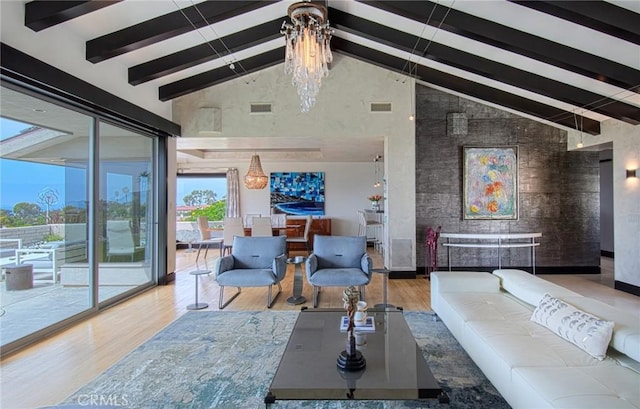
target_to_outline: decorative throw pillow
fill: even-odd
[[[605,358],[608,345],[611,339],[614,326],[614,322],[603,320],[595,316],[580,310],[569,304],[546,293],[531,316],[531,320],[549,329],[566,340],[576,345],[592,356],[600,360]]]

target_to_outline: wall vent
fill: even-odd
[[[392,103],[375,102],[370,104],[370,111],[373,112],[392,112]]]
[[[255,113],[259,114],[272,113],[272,105],[269,103],[258,103],[254,104],[251,104],[250,109],[250,113],[254,114]]]

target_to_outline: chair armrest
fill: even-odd
[[[361,268],[371,279],[372,271],[372,261],[371,257],[367,254],[364,254],[361,259]]]
[[[312,253],[307,259],[305,262],[305,271],[307,278],[309,278],[315,273],[318,268],[318,262],[317,257],[316,255]]]
[[[280,282],[285,276],[287,267],[286,262],[286,258],[287,258],[285,254],[283,254],[278,256],[274,259],[272,267],[273,271],[276,276],[276,282]]]
[[[227,255],[216,260],[215,269],[215,277],[217,277],[225,272],[233,269],[234,267],[234,259],[232,255]]]

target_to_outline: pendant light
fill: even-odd
[[[251,162],[248,170],[243,180],[245,185],[248,189],[262,189],[266,187],[268,182],[268,178],[265,174],[261,166],[261,163],[259,155],[255,154],[251,157]]]

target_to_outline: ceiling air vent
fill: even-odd
[[[251,104],[250,109],[250,113],[255,114],[259,114],[272,113],[272,105],[269,103],[258,103],[256,104]]]
[[[375,113],[376,112],[392,112],[392,104],[390,103],[375,102],[370,104],[370,111]]]

